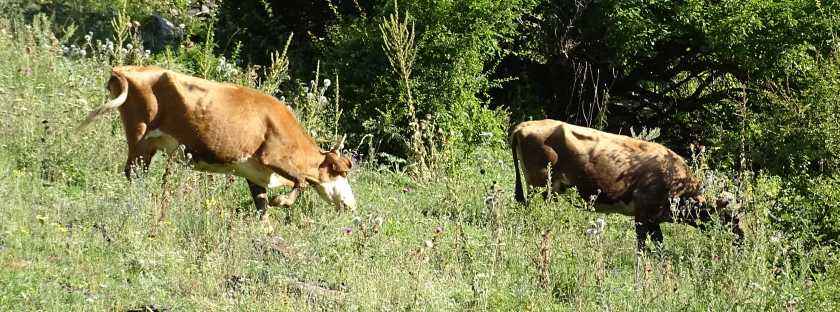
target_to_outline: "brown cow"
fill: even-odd
[[[124,66],[114,68],[106,87],[115,98],[92,112],[80,126],[79,131],[101,114],[119,108],[128,144],[128,157],[123,171],[130,180],[133,167],[138,166],[146,171],[157,150],[185,155],[197,170],[232,174],[246,178],[256,209],[264,218],[267,204],[266,188],[285,186],[293,188],[288,197],[271,201],[272,205],[291,205],[305,186],[313,184],[323,198],[338,207],[355,208],[356,203],[346,176],[353,164],[349,158],[339,154],[340,147],[324,152],[306,132],[286,105],[273,97],[247,87],[210,81],[155,67]]]
[[[711,220],[710,207],[701,193],[701,184],[693,175],[683,158],[662,145],[553,120],[525,121],[515,126],[511,134],[511,145],[516,173],[515,197],[520,202],[525,202],[526,198],[521,184],[519,168],[523,168],[526,184],[533,186],[545,186],[551,171],[552,191],[557,192],[574,185],[583,198],[595,198],[595,211],[607,213],[618,213],[634,217],[639,249],[643,248],[648,235],[655,242],[660,243],[663,239],[659,222],[681,222],[704,228],[703,223]],[[743,237],[738,218],[733,218],[726,209],[720,209],[720,217],[724,224],[728,224],[739,240]],[[716,206],[726,206],[722,200]],[[675,200],[676,205],[673,212],[671,208]]]

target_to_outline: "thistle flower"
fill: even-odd
[[[603,233],[605,229],[606,225],[606,221],[602,218],[598,217],[594,222],[590,224],[590,226],[585,232],[587,236],[592,237],[597,236]]]
[[[603,231],[605,229],[606,225],[606,221],[602,218],[598,217],[595,222],[596,228],[600,229],[599,230],[599,231]]]

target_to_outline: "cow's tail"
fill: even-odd
[[[113,71],[110,79],[115,79],[119,82],[120,92],[118,96],[99,107],[89,113],[87,117],[76,129],[77,133],[81,131],[101,115],[118,108],[126,102],[128,95],[128,82],[121,72]],[[111,84],[109,79],[108,87],[110,91]]]
[[[515,190],[514,192],[516,200],[521,203],[526,203],[526,200],[523,187],[522,187],[520,170],[519,155],[518,156],[519,143],[517,139],[514,131],[510,131],[510,144],[514,166],[515,172]]]

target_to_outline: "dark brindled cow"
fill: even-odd
[[[288,197],[276,197],[271,205],[292,205],[302,189],[312,184],[325,199],[338,207],[355,208],[356,202],[346,176],[352,165],[350,158],[340,155],[340,146],[324,152],[306,132],[286,105],[273,97],[247,87],[210,81],[155,67],[125,66],[113,68],[107,87],[114,99],[90,113],[86,120],[79,126],[79,130],[90,123],[98,116],[118,108],[124,126],[128,145],[128,157],[124,169],[126,177],[131,178],[131,172],[136,165],[146,171],[157,150],[178,154],[180,144],[197,170],[234,174],[246,178],[257,210],[264,218],[267,204],[266,188],[285,186],[293,188]]]
[[[526,198],[520,176],[521,167],[527,184],[533,186],[545,186],[551,171],[552,190],[557,192],[573,185],[586,200],[596,195],[595,208],[599,212],[624,214],[635,218],[638,244],[641,249],[648,236],[655,242],[662,242],[660,222],[680,222],[702,227],[702,222],[711,221],[711,211],[727,204],[720,200],[713,208],[708,204],[701,193],[701,185],[681,157],[662,145],[553,120],[525,121],[515,126],[510,137],[516,174],[515,197],[520,202],[525,202]],[[724,224],[728,224],[739,240],[743,237],[738,218],[733,218],[726,209],[719,209],[719,215]],[[675,200],[677,204],[673,212],[670,205]]]

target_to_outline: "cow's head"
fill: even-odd
[[[725,192],[719,196],[715,203],[715,207],[718,212],[721,223],[728,226],[732,232],[732,233],[736,235],[736,243],[740,243],[743,239],[744,233],[740,226],[740,217],[737,212],[738,208],[737,201],[733,194]]]
[[[324,160],[319,167],[319,183],[315,186],[322,198],[332,203],[338,208],[346,207],[352,210],[356,209],[356,203],[354,195],[348,181],[347,176],[353,164],[351,159],[345,155],[341,155],[340,151],[343,146],[344,138],[342,138],[333,148],[328,151],[321,151],[324,156]]]
[[[735,198],[731,193],[723,192],[713,203],[708,201],[701,195],[688,199],[686,203],[688,210],[684,220],[693,225],[698,226],[702,229],[706,229],[704,223],[712,221],[715,213],[717,214],[720,224],[728,228],[736,237],[735,243],[738,244],[743,240],[744,233],[740,226],[740,217],[737,211],[739,208]]]

